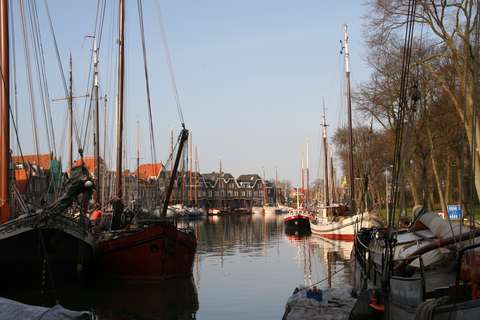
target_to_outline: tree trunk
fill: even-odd
[[[447,213],[447,209],[443,189],[442,191],[441,181],[438,170],[434,152],[435,152],[434,145],[430,129],[427,124],[427,127],[428,141],[430,148],[430,156],[432,164],[432,171],[433,171],[438,194],[442,210],[445,213]]]
[[[445,200],[447,204],[450,203],[451,197],[451,166],[450,155],[447,156],[446,169],[445,188]]]
[[[420,205],[421,205],[421,201],[417,186],[412,172],[410,171],[412,170],[408,170],[407,175],[408,184],[409,184],[412,196],[414,203],[414,207]]]

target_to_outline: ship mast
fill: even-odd
[[[0,91],[0,223],[3,223],[9,220],[10,216],[10,199],[9,176],[10,148],[10,133],[9,110],[10,103],[9,100],[9,90],[10,86],[9,79],[9,35],[8,12],[8,0],[0,0],[0,46],[1,56],[0,60],[2,76],[2,84]]]
[[[191,133],[189,136],[189,145],[188,143],[189,151],[189,192],[188,203],[191,207],[192,204],[193,194],[192,178],[193,162],[193,139]]]
[[[329,193],[329,183],[328,162],[328,149],[327,132],[327,128],[325,110],[325,104],[323,100],[323,121],[322,125],[323,129],[323,142],[324,164],[324,192],[325,206],[329,206],[330,204]]]
[[[125,7],[124,0],[119,0],[119,33],[118,60],[119,58],[118,67],[118,90],[117,103],[116,140],[117,144],[116,149],[117,149],[116,160],[116,195],[119,201],[122,199],[122,163],[123,143],[123,139],[124,93],[124,70],[125,66],[124,51],[124,25],[125,19],[124,15],[125,11]]]
[[[336,202],[336,198],[335,189],[336,188],[335,183],[335,173],[333,165],[333,156],[330,156],[330,177],[331,195],[331,203],[335,203]]]
[[[308,207],[309,199],[309,182],[310,184],[309,177],[309,142],[307,138],[306,143],[306,167],[305,172],[306,180],[305,187],[306,185],[305,198],[305,207],[309,208]]]
[[[198,192],[199,174],[200,176],[199,170],[198,157],[197,146],[195,146],[195,206],[198,206]]]
[[[348,121],[348,147],[349,181],[349,190],[350,188],[349,196],[350,204],[352,213],[355,213],[355,199],[354,178],[353,155],[353,140],[352,117],[351,96],[350,65],[350,61],[348,27],[345,23],[344,28],[344,38],[343,49],[344,57],[345,71],[347,90],[347,99]]]
[[[72,60],[72,56],[70,53],[69,62],[69,93],[67,98],[68,104],[68,118],[69,122],[68,127],[69,132],[68,135],[68,168],[71,169],[73,165],[73,75]]]
[[[94,66],[94,79],[95,101],[95,117],[94,146],[94,162],[96,183],[95,202],[99,203],[101,198],[100,194],[101,190],[100,186],[101,182],[100,173],[100,139],[99,110],[99,94],[98,71],[98,50],[95,37],[93,44]]]

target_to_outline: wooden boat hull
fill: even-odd
[[[354,241],[355,237],[355,232],[357,228],[364,227],[368,227],[381,225],[381,220],[378,218],[365,213],[363,217],[359,214],[347,218],[341,221],[336,222],[322,223],[316,223],[315,221],[311,221],[310,226],[312,234],[320,236],[326,238],[336,240],[350,241]]]
[[[126,280],[156,281],[165,279],[191,276],[196,248],[196,240],[193,234],[178,229],[172,224],[166,222],[154,224],[134,230],[129,231],[125,230],[113,235],[111,239],[100,241],[97,246],[96,250],[99,272],[106,276]]]
[[[88,278],[93,262],[93,237],[89,232],[77,225],[75,221],[63,216],[52,216],[45,220],[40,220],[34,215],[9,221],[0,227],[0,248],[1,252],[0,259],[0,291],[4,292],[8,289],[16,289],[20,287],[30,289],[52,289],[82,283]]]
[[[289,229],[293,229],[310,230],[310,221],[308,217],[300,214],[295,214],[297,215],[291,215],[284,217],[284,223],[286,228]]]

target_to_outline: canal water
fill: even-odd
[[[282,215],[255,215],[239,215],[213,216],[189,223],[194,227],[198,241],[198,248],[193,271],[193,279],[172,280],[154,284],[103,285],[86,289],[55,293],[61,304],[68,308],[95,311],[99,320],[194,319],[206,320],[225,319],[231,320],[244,319],[281,319],[284,311],[285,303],[296,286],[313,284],[322,281],[317,287],[339,287],[350,282],[351,271],[348,262],[353,243],[328,240],[312,236],[305,236],[285,233]],[[24,294],[14,297],[20,301],[40,303],[42,296],[37,293],[35,296]]]

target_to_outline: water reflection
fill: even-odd
[[[188,222],[194,227],[198,242],[192,279],[171,280],[152,284],[97,284],[88,288],[55,292],[64,306],[76,310],[94,310],[100,320],[189,319],[213,320],[218,319],[280,319],[284,311],[285,303],[296,286],[314,284],[324,279],[318,287],[337,287],[350,282],[350,268],[348,262],[353,243],[328,240],[285,230],[282,215],[271,215],[254,214],[250,215],[232,215],[207,217],[202,220]],[[9,297],[27,303],[45,305],[53,305],[53,295],[28,294],[24,292]]]
[[[151,283],[126,283],[98,282],[83,288],[68,288],[42,294],[38,292],[9,292],[5,297],[29,304],[50,306],[54,305],[57,298],[64,307],[74,310],[92,310],[96,315],[98,320],[111,320],[115,319],[134,320],[167,319],[176,319],[180,320],[195,319],[195,315],[198,309],[198,297],[196,288],[192,278],[186,279],[174,279]]]

